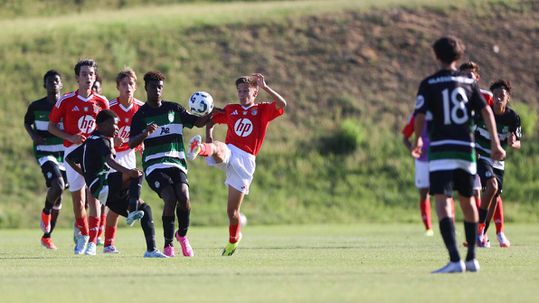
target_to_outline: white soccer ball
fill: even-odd
[[[240,213],[240,226],[243,227],[247,225],[247,217],[242,213]]]
[[[203,116],[208,114],[212,111],[214,106],[213,104],[213,100],[212,96],[208,93],[203,91],[199,91],[192,94],[188,102],[189,110],[191,114],[198,116]]]

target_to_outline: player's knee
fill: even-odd
[[[495,178],[491,178],[488,182],[488,186],[490,187],[493,192],[498,192],[498,183],[496,179]]]
[[[238,219],[238,221],[240,217],[240,213],[238,209],[232,208],[228,208],[227,211],[228,217],[231,219]]]
[[[60,194],[65,190],[66,186],[65,182],[64,182],[63,178],[56,178],[51,181],[51,189],[54,193],[59,195]]]

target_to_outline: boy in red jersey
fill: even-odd
[[[269,122],[284,113],[284,108],[287,104],[285,99],[267,85],[262,74],[255,74],[251,76],[244,76],[236,80],[236,87],[240,104],[229,104],[224,107],[223,111],[214,113],[210,124],[206,127],[206,143],[202,143],[201,137],[197,135],[191,139],[188,156],[192,161],[198,155],[206,157],[209,165],[225,170],[227,177],[225,183],[228,187],[228,197],[227,212],[229,219],[229,240],[223,251],[222,256],[231,256],[237,248],[242,236],[240,230],[240,208],[245,195],[249,193],[249,187],[252,181],[255,168],[255,158],[261,148]],[[213,124],[227,124],[227,133],[225,143],[213,140]],[[266,91],[274,100],[270,103],[255,103],[255,99],[258,95],[260,89]]]
[[[128,143],[130,132],[131,121],[134,115],[144,103],[134,97],[136,86],[137,77],[135,72],[130,68],[125,68],[116,76],[116,82],[119,93],[118,97],[110,101],[110,109],[117,114],[119,119],[118,126],[119,129],[118,134],[114,139],[114,144],[116,152],[116,161],[123,166],[130,169],[136,169],[136,162],[135,149],[129,148]],[[119,252],[114,245],[115,234],[117,229],[118,218],[118,214],[110,211],[106,217],[104,253],[117,253]]]
[[[74,69],[78,84],[78,89],[61,97],[51,111],[49,118],[48,132],[64,140],[64,158],[81,144],[95,130],[95,119],[100,110],[109,108],[108,101],[105,97],[93,93],[92,88],[96,78],[97,66],[96,61],[89,59],[78,61]],[[89,209],[90,214],[89,223],[86,217],[86,211],[84,207],[86,186],[84,178],[67,165],[66,170],[69,187],[73,201],[73,209],[77,226],[81,233],[77,238],[74,250],[75,254],[95,255],[97,234],[99,227],[99,206],[97,201],[89,195]],[[57,125],[63,121],[63,130]]]

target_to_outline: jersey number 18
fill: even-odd
[[[467,96],[465,91],[462,87],[458,87],[449,92],[449,89],[444,89],[442,92],[443,101],[444,121],[444,125],[457,124],[462,124],[468,121],[468,113],[465,105],[468,101]]]

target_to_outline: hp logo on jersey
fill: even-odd
[[[89,115],[85,115],[85,116],[80,117],[78,121],[78,127],[81,132],[86,133],[91,133],[95,128],[95,120],[93,116]]]
[[[243,118],[237,120],[234,126],[234,131],[236,135],[241,137],[245,137],[249,136],[252,132],[253,130],[253,126],[252,122],[248,119],[247,118]]]
[[[124,126],[120,128],[118,132],[118,135],[120,138],[127,139],[129,138],[130,130],[130,126]]]

